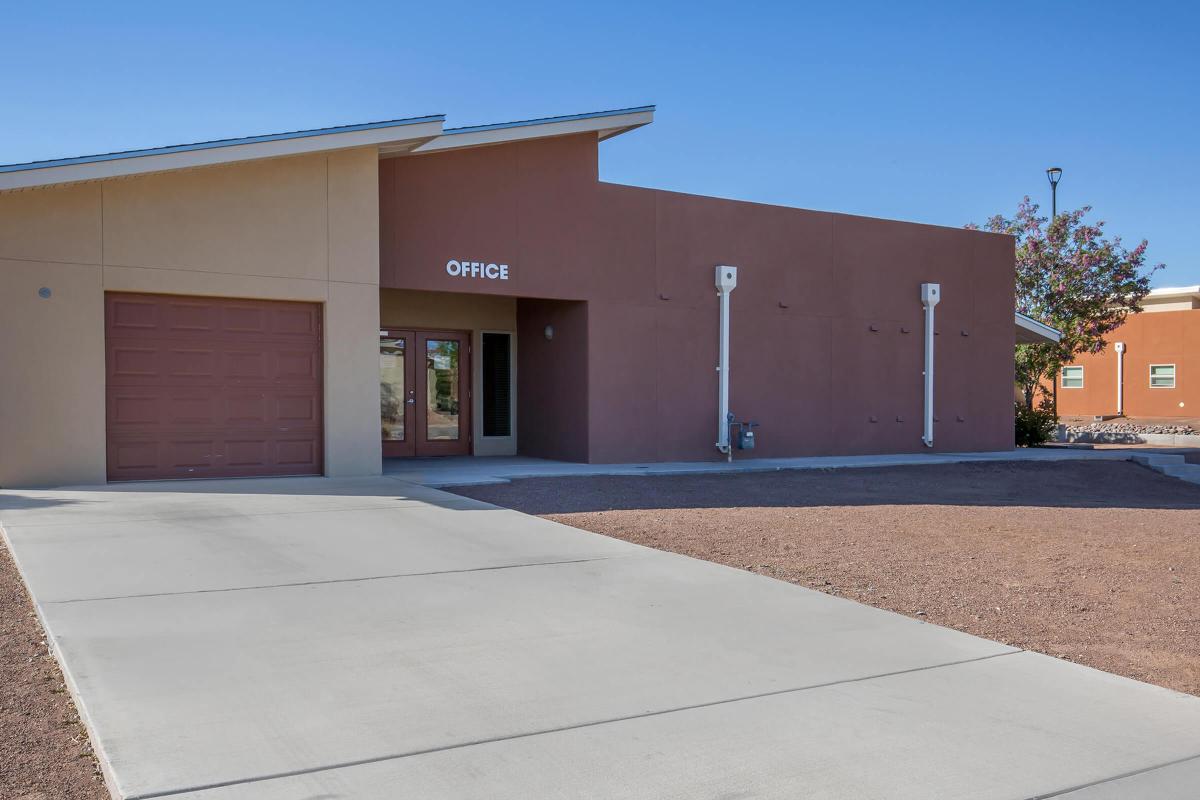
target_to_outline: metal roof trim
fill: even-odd
[[[1041,337],[1048,341],[1056,343],[1061,340],[1061,332],[1049,326],[1019,312],[1014,312],[1016,326]]]
[[[548,124],[595,119],[641,113],[654,112],[656,108],[655,104],[637,107],[533,119],[445,129],[442,136],[447,136]]]
[[[366,123],[228,139],[109,153],[4,165],[0,165],[0,173],[9,173],[51,168],[182,153],[246,145],[383,129],[435,122],[444,122],[445,115],[430,115],[428,116]]]
[[[1151,289],[1147,296],[1147,299],[1180,298],[1200,295],[1200,285],[1191,285],[1193,286],[1171,287],[1164,287]]]

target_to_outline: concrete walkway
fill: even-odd
[[[558,461],[520,456],[506,457],[458,457],[385,459],[384,472],[388,476],[432,487],[460,486],[502,483],[521,478],[614,475],[674,475],[814,469],[838,469],[993,461],[1037,461],[1093,458],[1127,460],[1135,452],[1152,451],[1156,448],[1079,449],[1060,446],[1002,451],[966,453],[921,453],[878,455],[778,458],[736,458],[731,463],[722,460],[681,462],[590,464]]]
[[[59,655],[118,797],[202,800],[529,798],[973,798],[1193,798],[1200,787],[1200,700],[744,572],[624,543],[391,478],[359,480],[289,479],[117,485],[92,489],[0,492],[0,520]]]

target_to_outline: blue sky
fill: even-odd
[[[656,124],[603,145],[601,171],[605,180],[811,208],[956,226],[1013,210],[1024,193],[1049,206],[1045,166],[1061,165],[1060,209],[1090,203],[1114,234],[1150,241],[1149,259],[1169,265],[1153,281],[1157,286],[1200,283],[1200,250],[1195,243],[1200,212],[1200,14],[1185,3],[656,3],[279,3],[14,3],[4,12],[5,44],[0,50],[0,163],[445,112],[450,127],[657,103]]]

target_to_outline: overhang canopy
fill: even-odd
[[[1055,329],[1020,313],[1015,313],[1015,340],[1017,344],[1058,343],[1061,338],[1061,333]]]

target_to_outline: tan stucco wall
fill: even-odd
[[[104,482],[105,473],[103,292],[107,290],[312,301],[324,303],[326,472],[330,475],[374,475],[381,469],[378,429],[378,158],[374,147],[68,186],[0,194],[0,487]],[[37,296],[41,286],[52,290],[49,300]]]
[[[490,295],[390,289],[381,289],[379,295],[381,324],[385,327],[406,327],[410,329],[474,330],[480,329],[516,331],[516,298]]]
[[[1189,298],[1167,302],[1145,302],[1143,308],[1144,312],[1164,312],[1186,310],[1192,310],[1197,308],[1196,302]]]
[[[517,375],[516,298],[489,295],[390,289],[380,289],[379,294],[381,326],[390,328],[470,331],[473,351],[471,365],[473,386],[482,387],[481,353],[483,332],[509,332],[512,336],[512,406],[511,435],[507,437],[483,437],[482,432],[482,397],[479,391],[474,392],[472,404],[473,454],[477,456],[515,455],[517,451],[517,409],[520,399],[516,394]]]
[[[103,481],[105,473],[105,436],[103,308],[100,270],[94,266],[64,263],[0,260],[0,488]],[[38,289],[49,286],[54,292],[49,300],[39,298]]]

